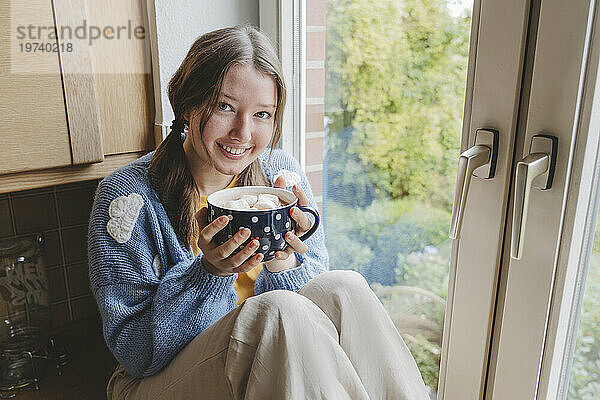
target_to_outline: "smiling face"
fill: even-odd
[[[216,108],[203,129],[200,133],[200,114],[197,109],[189,115],[190,129],[184,145],[184,150],[196,181],[204,186],[214,184],[206,181],[212,176],[217,179],[239,174],[261,154],[270,142],[273,132],[277,98],[277,88],[273,79],[249,65],[233,65],[226,74]]]

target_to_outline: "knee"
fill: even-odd
[[[367,282],[363,276],[357,272],[349,270],[332,270],[319,275],[310,281],[320,286],[328,292],[335,294],[344,293],[354,293],[361,292],[366,290],[370,291],[371,290]]]
[[[272,291],[266,292],[248,299],[246,301],[254,302],[258,308],[269,314],[274,313],[281,315],[283,311],[292,311],[297,312],[301,310],[304,298],[300,295],[294,292],[286,290],[274,290]]]

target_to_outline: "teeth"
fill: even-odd
[[[244,153],[247,149],[239,148],[241,149],[235,149],[228,146],[223,145],[219,145],[228,152],[232,154],[237,155]]]

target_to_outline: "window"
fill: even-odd
[[[576,0],[577,6],[557,0],[523,2],[439,0],[306,0],[306,37],[305,104],[306,131],[300,134],[307,173],[320,172],[322,180],[313,174],[312,183],[320,195],[332,268],[359,270],[387,308],[414,355],[433,397],[438,382],[440,346],[443,342],[440,395],[449,398],[533,398],[555,398],[560,383],[563,396],[597,398],[598,355],[594,289],[598,285],[596,253],[589,251],[590,267],[576,261],[580,244],[593,236],[593,226],[584,238],[582,225],[595,226],[588,216],[587,194],[594,180],[582,165],[597,159],[598,146],[584,143],[597,130],[594,85],[597,80],[599,39],[594,1]],[[515,165],[529,153],[533,134],[555,135],[561,144],[552,190],[536,191],[532,196],[524,257],[511,258],[510,216],[514,215]],[[473,147],[479,129],[499,131],[497,172],[493,179],[473,178],[459,243],[446,240],[458,153]],[[566,347],[567,329],[577,341]],[[579,284],[587,273],[587,286],[584,293]],[[575,348],[572,370],[567,359]],[[310,118],[311,111],[324,119]],[[575,322],[581,310],[579,329]],[[567,388],[565,376],[572,377]]]
[[[448,270],[451,248],[448,232],[461,134],[470,30],[471,2],[437,2],[382,0],[308,0],[306,6],[306,170],[314,190],[322,201],[327,243],[332,269],[351,269],[360,272],[367,280],[386,308],[416,360],[427,385],[434,394],[438,385],[444,313],[448,287]]]

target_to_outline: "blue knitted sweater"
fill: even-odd
[[[154,189],[155,177],[147,173],[154,152],[152,152],[117,170],[102,180],[98,186],[89,222],[88,241],[89,274],[91,286],[102,318],[104,339],[115,357],[133,377],[151,376],[162,369],[198,334],[236,307],[237,294],[233,286],[237,274],[227,277],[214,276],[203,269],[200,262],[201,254],[195,258],[191,250],[179,240],[170,221],[175,216],[169,216]],[[301,266],[272,274],[264,268],[255,283],[255,294],[277,289],[297,291],[312,278],[328,269],[328,256],[325,246],[323,228],[319,228],[306,242],[310,251],[303,255],[296,254]],[[306,177],[295,159],[281,150],[274,150],[269,158],[268,148],[259,158],[264,172],[272,183],[277,171],[284,169],[295,172],[302,178],[300,184],[309,198],[311,207],[317,207]]]

